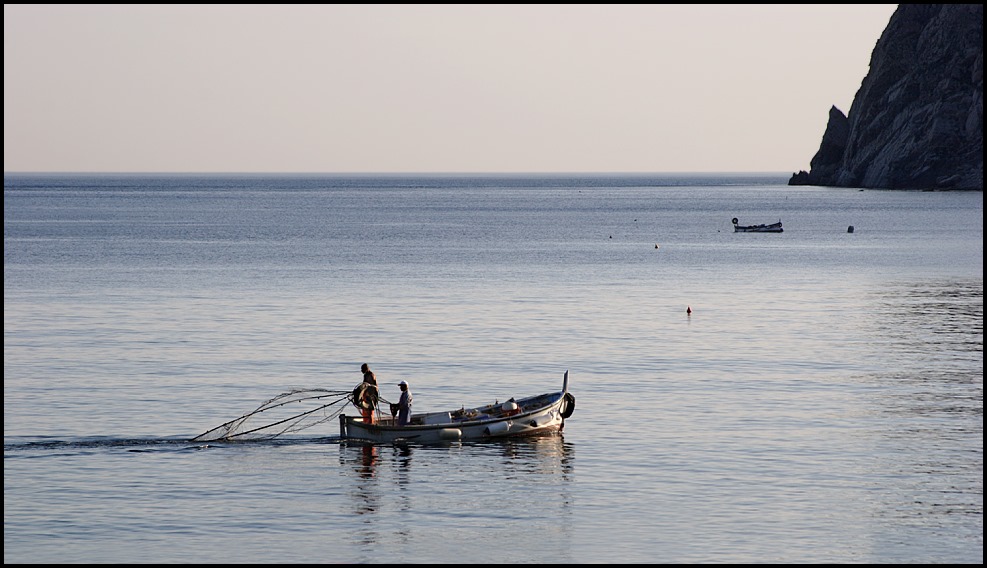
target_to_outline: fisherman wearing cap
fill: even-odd
[[[404,380],[399,382],[399,387],[402,393],[398,404],[397,426],[405,426],[409,424],[413,397],[410,391],[408,382]]]

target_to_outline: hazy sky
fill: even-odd
[[[4,5],[4,171],[92,172],[791,172],[806,168],[818,148],[832,104],[847,112],[868,69],[871,53],[897,5],[196,5]]]

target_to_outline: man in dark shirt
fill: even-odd
[[[370,385],[363,390],[363,404],[360,405],[364,423],[369,424],[374,424],[374,410],[378,399],[377,386],[378,384],[375,375],[369,368],[368,364],[365,363],[360,367],[363,374],[363,382]]]

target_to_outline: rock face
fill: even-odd
[[[869,72],[855,96],[848,115],[833,106],[819,150],[811,160],[809,172],[801,171],[791,177],[789,185],[903,189],[962,189],[983,190],[983,5],[923,4],[901,4],[895,11],[872,53]]]

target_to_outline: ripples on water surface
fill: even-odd
[[[783,176],[382,177],[4,176],[4,312],[5,562],[722,562],[982,563],[982,255],[982,193],[889,192],[787,187]],[[290,438],[265,442],[194,444],[187,440],[291,388],[351,389],[365,360],[378,372],[385,398],[398,398],[397,380],[410,381],[418,410],[468,406],[559,389],[567,368],[578,405],[562,436],[496,443],[372,448],[341,444],[335,422]],[[784,221],[784,234],[733,234],[730,218],[746,223]]]

